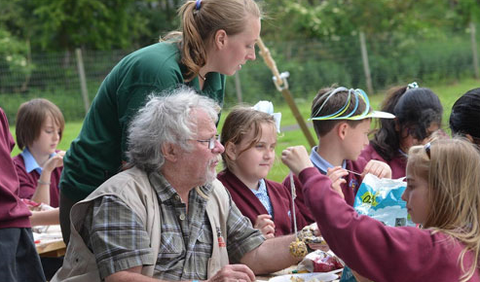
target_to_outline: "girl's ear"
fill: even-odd
[[[237,157],[237,146],[231,142],[227,142],[225,146],[225,153],[228,157],[230,160],[235,161]]]
[[[222,50],[226,45],[228,40],[228,36],[225,30],[221,29],[217,31],[216,32],[214,38],[214,44],[217,49],[218,50]]]
[[[164,155],[165,159],[171,162],[176,162],[178,158],[178,152],[179,154],[178,146],[174,144],[170,143],[164,143],[161,148],[162,154]]]
[[[347,122],[340,122],[337,126],[337,133],[338,137],[342,140],[344,140],[347,134],[349,127],[349,126]]]

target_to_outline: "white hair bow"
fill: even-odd
[[[269,101],[260,101],[252,107],[255,110],[259,111],[264,112],[273,116],[277,130],[278,133],[280,133],[281,113],[276,113],[272,112],[274,111],[273,103]]]

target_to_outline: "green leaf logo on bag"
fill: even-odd
[[[366,203],[369,204],[374,207],[377,206],[378,202],[376,201],[376,197],[380,194],[377,192],[374,194],[372,194],[369,190],[362,195],[360,197],[362,201],[362,203]]]

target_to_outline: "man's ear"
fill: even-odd
[[[164,155],[165,159],[171,162],[176,162],[176,161],[178,158],[178,151],[179,153],[178,147],[177,145],[170,143],[164,143],[161,148],[162,154]]]
[[[337,136],[342,140],[344,140],[347,134],[350,127],[349,126],[347,122],[340,122],[337,126]]]
[[[228,36],[225,30],[221,29],[215,32],[214,40],[214,44],[217,49],[218,50],[222,50],[226,45],[228,40]]]
[[[230,159],[234,161],[236,160],[237,154],[237,146],[231,142],[227,142],[225,146],[225,153],[228,157]]]

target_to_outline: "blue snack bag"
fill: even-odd
[[[406,188],[406,183],[403,178],[397,179],[389,179],[385,178],[381,179],[371,174],[367,174],[364,178],[355,197],[354,206],[355,210],[361,215],[365,215],[378,220],[388,226],[417,226],[411,220],[406,207],[406,202],[401,199],[402,194]],[[340,282],[353,282],[357,281],[347,266],[345,266]]]
[[[406,202],[401,199],[402,194],[406,188],[406,183],[403,178],[397,179],[391,179],[385,178],[381,179],[371,174],[367,174],[364,178],[355,198],[354,205],[355,210],[361,215],[365,215],[378,220],[388,226],[416,226],[411,220],[406,207]]]

